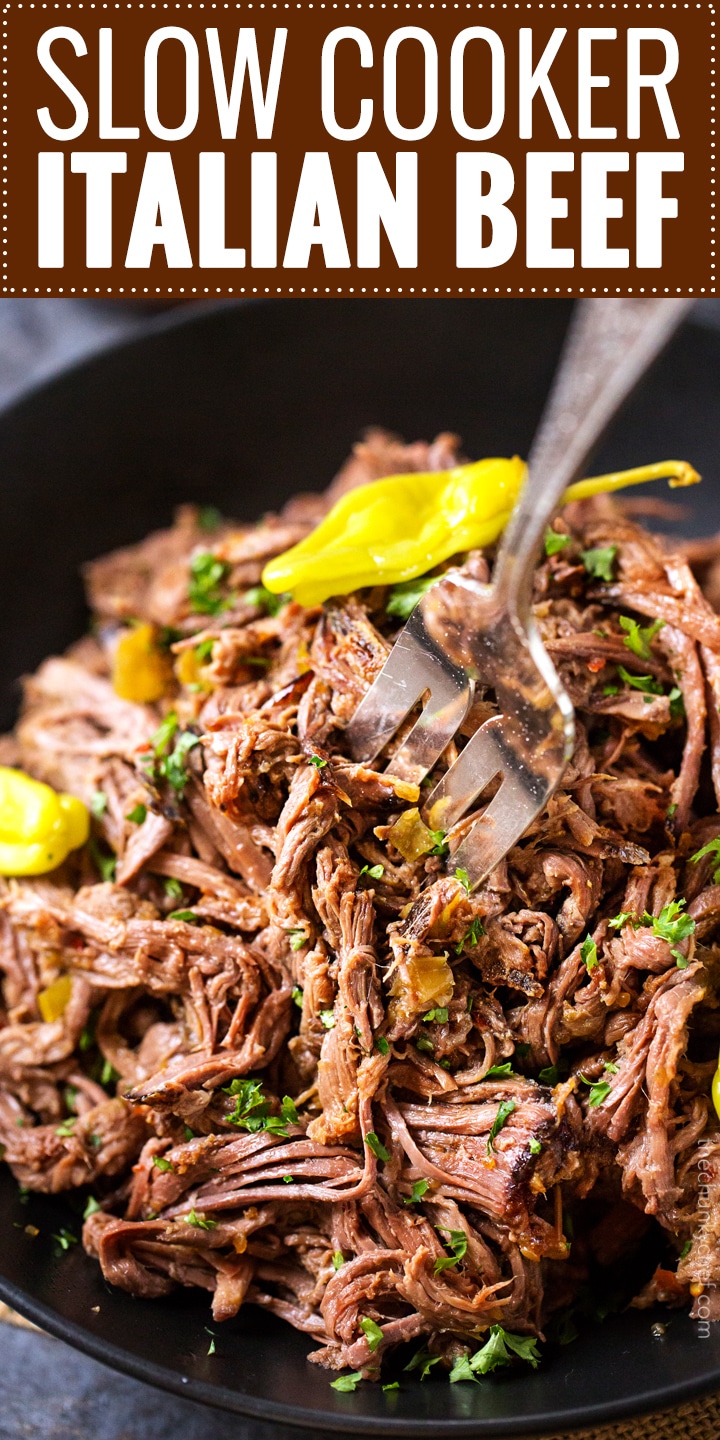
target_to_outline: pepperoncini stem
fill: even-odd
[[[654,480],[668,478],[670,488],[683,488],[700,482],[701,476],[688,462],[671,460],[656,463],[620,472],[613,472],[597,477],[582,480],[569,487],[563,498],[563,503],[584,499],[601,493],[605,493]]]
[[[714,1075],[712,1083],[711,1091],[713,1103],[718,1118],[720,1118],[720,1054],[718,1060],[718,1067]]]
[[[0,874],[14,876],[48,873],[62,863],[70,852],[84,844],[89,837],[89,815],[85,806],[76,797],[55,792],[51,787],[9,767],[0,767]]]
[[[343,496],[314,530],[295,546],[268,562],[262,574],[263,585],[274,594],[290,592],[299,603],[312,607],[334,595],[377,584],[394,585],[424,575],[449,558],[470,549],[490,546],[499,538],[510,517],[527,471],[519,457],[486,459],[441,472],[391,476],[354,489]],[[659,478],[669,478],[672,487],[696,483],[700,477],[686,461],[667,461],[580,481],[566,491],[563,503]]]

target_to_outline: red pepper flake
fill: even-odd
[[[601,657],[587,661],[587,668],[593,673],[597,673],[605,667],[606,663],[606,659]]]

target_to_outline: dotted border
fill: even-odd
[[[172,297],[186,299],[194,297],[368,297],[529,297],[652,295],[716,295],[716,154],[716,48],[715,5],[702,0],[614,0],[446,0],[363,0],[197,0],[93,0],[29,0],[25,8],[49,10],[98,9],[207,10],[303,10],[375,10],[484,10],[569,10],[707,9],[710,25],[710,139],[709,143],[710,283],[703,287],[523,286],[255,286],[10,286],[8,250],[9,208],[8,175],[8,18],[10,11],[24,9],[23,0],[13,3],[2,3],[2,295],[67,297],[72,296]]]

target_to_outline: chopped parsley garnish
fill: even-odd
[[[195,1138],[196,1138],[195,1133],[188,1125],[184,1125],[183,1129],[184,1131],[184,1138],[187,1143]]]
[[[383,1330],[369,1317],[363,1317],[360,1321],[360,1328],[367,1339],[370,1350],[374,1352],[377,1349],[383,1338]]]
[[[207,1231],[216,1228],[217,1221],[211,1218],[206,1216],[203,1212],[199,1212],[193,1207],[186,1218],[189,1225],[193,1227]]]
[[[120,1078],[120,1074],[115,1068],[109,1060],[104,1058],[100,1075],[100,1084],[105,1087],[117,1082]]]
[[[386,1163],[390,1161],[390,1156],[387,1150],[375,1132],[371,1131],[365,1135],[365,1143],[371,1151],[377,1158]]]
[[[531,1137],[529,1144],[530,1153],[534,1155],[541,1153],[542,1149],[542,1143],[537,1137]]]
[[[294,1176],[287,1174],[282,1177],[284,1183],[289,1184],[294,1183]]]
[[[579,1078],[585,1084],[591,1087],[588,1099],[590,1106],[594,1108],[602,1104],[611,1090],[611,1085],[608,1081],[602,1080],[595,1082],[591,1081],[581,1074]]]
[[[668,819],[673,819],[677,811],[678,807],[677,803],[671,803],[667,808],[666,814]]]
[[[215,1338],[213,1332],[208,1327],[204,1327],[205,1331],[210,1337],[210,1344],[208,1348],[207,1355],[210,1356],[216,1352]]]
[[[196,912],[192,910],[181,910],[170,911],[166,918],[170,920],[194,924],[198,924],[202,923],[202,917],[198,916]]]
[[[661,684],[649,675],[634,675],[627,671],[622,665],[617,665],[617,672],[623,683],[632,688],[637,689],[649,695],[663,695],[663,689]]]
[[[468,895],[472,887],[469,875],[466,869],[462,867],[455,869],[454,877],[462,885]]]
[[[449,846],[445,839],[445,831],[441,829],[430,829],[430,834],[433,844],[429,854],[440,857],[446,857],[449,853]]]
[[[720,836],[713,839],[691,856],[690,859],[691,863],[697,864],[703,858],[707,856],[713,856],[713,874],[712,872],[713,883],[720,883]],[[670,813],[670,809],[668,809],[668,816]],[[677,809],[677,805],[673,808]]]
[[[613,581],[613,566],[617,552],[617,545],[612,545],[604,548],[593,548],[581,552],[581,559],[587,573],[594,578],[609,582]]]
[[[425,1022],[445,1023],[448,1019],[448,1011],[447,1007],[436,1006],[425,1014],[423,1018]]]
[[[193,612],[199,614],[216,615],[229,606],[230,601],[222,594],[220,586],[229,573],[229,566],[210,552],[203,552],[193,556],[190,565],[190,575],[188,587],[188,599]]]
[[[680,1252],[679,1259],[681,1260],[685,1258],[689,1252],[692,1246],[692,1240],[687,1240],[684,1244]]]
[[[76,1245],[78,1242],[78,1238],[65,1228],[61,1227],[57,1233],[53,1233],[52,1237],[61,1251],[67,1252],[71,1245]]]
[[[291,993],[292,1000],[301,1010],[303,1006],[303,990],[298,986],[294,986]]]
[[[622,630],[626,632],[623,639],[624,645],[633,653],[641,659],[647,660],[652,659],[651,642],[654,637],[666,624],[663,620],[657,619],[650,625],[644,627],[629,617],[623,615],[619,616],[619,624]]]
[[[383,1036],[378,1036],[375,1040],[375,1044],[378,1051],[383,1055],[388,1055],[390,1047],[387,1039]]]
[[[319,1012],[319,1017],[324,1028],[329,1031],[333,1029],[335,1025],[334,1013],[332,1009],[325,1009]]]
[[[545,533],[544,542],[545,553],[547,557],[550,557],[566,548],[572,541],[572,536],[558,532],[548,526]]]
[[[399,1390],[399,1382],[396,1381],[381,1385],[383,1392],[386,1392]]]
[[[95,790],[91,796],[90,805],[90,809],[93,816],[99,820],[106,812],[108,804],[108,796],[101,790]]]
[[[173,1171],[173,1166],[171,1162],[162,1156],[154,1155],[152,1158],[152,1162],[153,1166],[163,1173],[169,1172]]]
[[[438,1355],[432,1355],[424,1345],[415,1353],[409,1362],[404,1368],[405,1372],[411,1372],[419,1368],[421,1381],[425,1379],[433,1366],[440,1362],[441,1357]]]
[[[495,1148],[494,1142],[497,1136],[504,1127],[511,1115],[517,1108],[516,1102],[512,1100],[507,1100],[500,1103],[497,1113],[491,1127],[487,1143],[487,1152],[489,1156]]]
[[[298,1112],[294,1100],[289,1095],[284,1095],[281,1105],[281,1115],[283,1123],[287,1123],[298,1124]]]
[[[683,719],[685,715],[685,709],[683,695],[681,690],[678,686],[674,686],[668,694],[670,713],[672,719]]]
[[[410,1197],[404,1197],[404,1205],[418,1204],[429,1188],[429,1183],[425,1178],[413,1183]]]
[[[284,932],[290,937],[290,950],[297,951],[302,948],[308,941],[308,936],[305,930],[300,927],[291,927]],[[293,999],[296,995],[293,991]]]
[[[292,598],[289,593],[274,594],[266,589],[262,584],[246,591],[243,596],[244,601],[248,604],[264,610],[272,617],[276,616],[279,612]]]
[[[422,1052],[430,1053],[434,1053],[434,1044],[428,1036],[420,1035],[415,1042],[416,1049]]]
[[[632,924],[633,928],[647,927],[651,928],[653,935],[667,942],[678,967],[682,969],[687,968],[688,961],[678,948],[679,943],[691,936],[695,930],[695,920],[684,912],[686,901],[684,897],[678,901],[672,901],[665,905],[657,917],[651,916],[646,910],[642,916],[638,916],[633,912],[623,912],[609,921],[609,927],[619,930],[627,923]],[[697,857],[690,858],[699,858],[702,852],[697,852]]]
[[[59,1126],[55,1129],[55,1135],[61,1138],[68,1138],[73,1135],[74,1129],[76,1122],[76,1117],[68,1118]]]
[[[309,757],[308,763],[318,770],[326,767],[328,763],[327,760],[322,758],[315,754],[314,754]]]
[[[484,928],[478,916],[476,916],[473,920],[468,930],[460,941],[456,946],[455,953],[459,956],[466,945],[476,946],[479,942],[480,937],[485,934]]]
[[[333,1268],[336,1272],[341,1268],[344,1263],[344,1257],[341,1251],[337,1250],[332,1254],[332,1262]]]
[[[468,1238],[465,1230],[454,1230],[438,1225],[438,1230],[449,1236],[449,1240],[443,1242],[451,1254],[436,1258],[433,1269],[435,1275],[439,1274],[446,1269],[454,1267],[463,1259],[467,1252]]]
[[[330,1382],[331,1388],[342,1393],[353,1393],[356,1389],[358,1384],[363,1378],[362,1372],[352,1372],[352,1373],[340,1376],[334,1381]]]
[[[567,1063],[562,1061],[557,1064],[551,1065],[540,1070],[538,1078],[541,1083],[551,1086],[555,1086],[567,1073]]]
[[[92,836],[88,843],[88,849],[98,872],[103,882],[114,882],[117,864],[117,858],[115,854],[102,851],[96,839]]]
[[[200,529],[207,532],[213,531],[219,528],[222,523],[223,519],[222,515],[218,508],[212,505],[208,505],[200,508],[197,518],[197,522]]]
[[[359,872],[359,877],[366,875],[373,879],[377,880],[381,879],[384,873],[384,865],[379,863],[372,866],[365,864]]]
[[[491,1066],[483,1078],[485,1079],[496,1078],[503,1078],[512,1077],[515,1073],[512,1068],[512,1063],[509,1061],[504,1063]]]
[[[94,1196],[90,1195],[87,1200],[83,1213],[83,1219],[86,1220],[92,1215],[100,1210],[101,1206]]]
[[[181,883],[176,878],[168,878],[164,880],[164,889],[167,896],[174,900],[182,900],[183,896],[183,891]]]
[[[589,973],[599,964],[596,941],[590,936],[587,936],[583,942],[581,949],[581,958]]]
[[[127,821],[133,824],[138,825],[142,824],[146,818],[147,814],[147,807],[142,803],[138,803],[125,817]]]
[[[188,780],[186,764],[188,752],[200,743],[200,737],[188,730],[180,731],[177,713],[171,711],[151,738],[152,755],[147,754],[141,759],[150,779],[154,780],[165,779],[181,798]]]
[[[408,620],[417,603],[422,597],[437,581],[441,577],[434,576],[430,577],[420,577],[392,586],[386,605],[386,613],[390,616],[394,616],[404,621]]]
[[[475,1380],[478,1374],[485,1374],[511,1363],[514,1356],[527,1362],[534,1369],[538,1367],[541,1358],[537,1348],[538,1343],[535,1337],[515,1335],[506,1331],[499,1325],[492,1325],[490,1332],[490,1337],[484,1346],[471,1357],[464,1356],[456,1361],[449,1377],[451,1384],[463,1380]]]

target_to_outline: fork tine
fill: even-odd
[[[413,613],[397,639],[381,671],[358,707],[346,733],[353,759],[367,762],[375,759],[416,703],[429,691],[429,697],[418,720],[392,762],[392,773],[417,784],[436,762],[464,719],[471,703],[474,686],[463,667],[455,663],[439,648],[426,629],[420,606]]]
[[[463,869],[467,872],[470,890],[477,887],[522,835],[543,806],[552,787],[528,771],[508,770],[499,789],[484,814],[476,821],[452,858],[450,864],[454,870]]]

